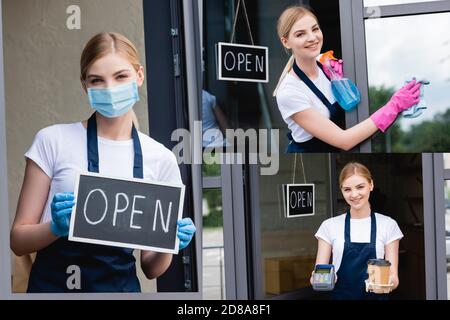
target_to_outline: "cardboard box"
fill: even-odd
[[[267,294],[279,294],[295,290],[296,289],[306,287],[310,285],[309,278],[314,266],[315,257],[311,256],[296,256],[294,257],[288,257],[266,258],[265,261],[265,290]]]
[[[278,294],[291,291],[295,289],[294,279],[292,273],[287,271],[275,272],[269,272],[271,271],[265,273],[265,278],[266,294]]]

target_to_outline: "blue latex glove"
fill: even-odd
[[[59,237],[63,237],[68,235],[69,229],[70,220],[72,209],[75,203],[74,196],[74,192],[66,192],[64,193],[58,193],[54,195],[51,205],[51,211],[52,219],[50,227],[52,233]]]
[[[196,228],[193,222],[190,218],[183,218],[185,219],[178,220],[177,223],[178,228],[177,235],[180,240],[179,245],[179,250],[181,250],[188,246],[188,245],[192,239],[196,230]]]

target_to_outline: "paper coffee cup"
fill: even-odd
[[[368,262],[368,268],[369,282],[374,284],[381,285],[389,285],[389,281],[390,269],[391,264],[389,261],[382,259],[370,259]]]

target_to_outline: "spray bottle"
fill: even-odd
[[[349,111],[355,108],[360,102],[361,97],[359,92],[354,82],[347,78],[344,78],[337,74],[331,65],[330,60],[337,60],[333,55],[333,51],[328,51],[321,56],[320,61],[322,64],[329,72],[333,95],[339,104],[345,111]]]

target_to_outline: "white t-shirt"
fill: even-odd
[[[42,223],[50,221],[51,217],[50,204],[55,193],[66,192],[73,192],[75,187],[76,172],[87,172],[87,136],[86,131],[81,122],[69,124],[57,124],[44,128],[37,133],[31,146],[25,154],[26,157],[34,161],[51,179],[51,187],[45,208],[41,218]],[[175,184],[182,184],[181,176],[175,155],[168,149],[145,134],[138,132],[143,156],[143,169],[144,179]],[[134,151],[133,140],[116,141],[98,137],[99,161],[99,173],[118,177],[133,178]]]
[[[345,238],[345,220],[346,214],[343,214],[323,221],[315,236],[318,240],[320,238],[328,243],[332,246],[333,262],[336,272],[339,268],[342,260]],[[376,254],[378,259],[383,259],[385,255],[385,245],[386,245],[396,240],[403,238],[403,234],[400,229],[396,221],[389,217],[375,212],[375,214],[377,228],[376,237]],[[371,217],[361,219],[350,219],[350,238],[351,242],[362,243],[370,243],[371,227]]]
[[[291,117],[292,115],[310,108],[315,108],[324,116],[329,119],[330,117],[330,113],[328,109],[318,97],[309,89],[305,83],[296,76],[288,73],[281,83],[277,91],[276,97],[278,107],[282,116],[292,133],[293,139],[299,143],[307,141],[314,137],[297,124]],[[315,85],[324,95],[332,105],[336,100],[332,94],[331,83],[320,68],[317,66],[319,76],[316,80],[311,80]]]

